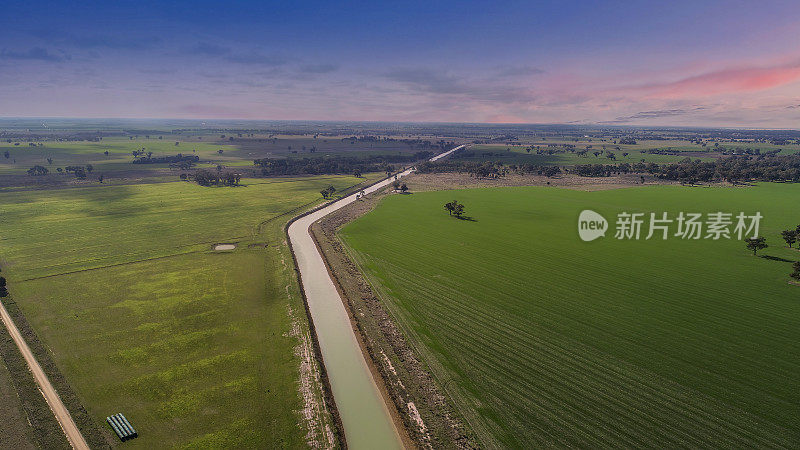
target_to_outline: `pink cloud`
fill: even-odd
[[[644,86],[639,89],[645,91],[647,97],[668,99],[750,92],[763,90],[787,84],[800,79],[800,64],[787,65],[763,68],[749,68],[727,69],[690,77],[674,82]]]

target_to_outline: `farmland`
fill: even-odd
[[[480,440],[488,447],[573,446],[743,447],[766,446],[796,447],[800,442],[800,383],[796,374],[800,365],[798,287],[787,283],[791,265],[800,255],[780,240],[779,231],[796,226],[797,216],[792,214],[800,188],[791,184],[761,184],[747,188],[695,188],[675,186],[653,186],[593,192],[531,187],[427,192],[387,197],[377,209],[344,227],[339,233],[398,322]],[[589,243],[578,240],[576,218],[582,209],[593,209],[611,220],[623,212],[762,212],[761,232],[771,245],[756,258],[737,240],[615,240],[611,236]],[[455,198],[466,206],[467,221],[450,218],[441,205]]]
[[[339,191],[362,181],[352,176],[322,176],[301,178],[245,179],[240,187],[210,188],[182,182],[81,187],[4,193],[0,202],[0,217],[2,266],[13,296],[90,414],[102,427],[105,416],[123,411],[141,436],[125,445],[146,448],[157,446],[296,447],[306,444],[308,428],[299,411],[306,407],[299,391],[300,333],[307,336],[308,330],[282,227],[293,214],[321,200],[319,190],[333,184]],[[214,242],[238,242],[237,250],[216,253],[211,249]],[[330,417],[318,412],[314,419],[322,429],[330,424]],[[313,383],[311,395],[319,399],[321,386]]]

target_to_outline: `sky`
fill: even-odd
[[[4,1],[0,18],[0,117],[163,118],[609,124],[783,128],[800,128],[800,5],[791,1],[487,1],[305,2],[301,1],[141,2]]]

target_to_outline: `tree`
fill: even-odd
[[[356,178],[360,178],[362,177],[362,173],[361,169],[357,168],[353,170],[353,176],[358,177]],[[312,146],[312,150],[313,152],[313,148]]]
[[[336,188],[331,185],[325,189],[319,192],[322,194],[323,198],[327,199],[331,197],[336,191]]]
[[[753,254],[756,255],[757,251],[768,247],[765,241],[766,241],[765,237],[759,237],[761,236],[753,238],[748,238],[744,240],[748,249],[753,251]]]
[[[400,187],[401,192],[406,193],[408,190],[408,185],[407,187],[406,183],[402,183]]]
[[[459,218],[463,215],[464,211],[464,205],[459,203],[456,199],[454,201],[446,203],[444,207],[448,212],[450,216],[454,215]]]
[[[392,184],[394,190],[397,191],[398,191],[400,187],[400,183],[399,181],[395,179]]]
[[[35,166],[27,170],[27,173],[32,176],[36,176],[45,175],[50,171],[45,167],[40,165],[35,165]]]
[[[104,155],[107,156],[109,155],[109,151],[107,149],[105,152],[104,150]]]
[[[454,215],[460,219],[464,212],[464,205],[459,203],[456,201],[454,201],[454,206],[453,215]]]
[[[101,183],[103,183],[104,179],[104,175],[102,174],[98,177],[98,181]]]
[[[0,288],[5,288],[7,283],[5,278],[4,277],[0,277]]]
[[[10,157],[10,152],[6,150],[4,153],[4,157],[7,159],[11,158]]]
[[[88,173],[92,173],[93,171],[93,165],[91,164],[87,164],[86,169],[86,170]]]
[[[790,275],[790,277],[796,279],[796,280],[800,280],[800,261],[798,261],[793,263],[793,271]]]
[[[218,152],[218,154],[221,154],[219,155],[223,154],[223,149],[219,149]]]
[[[48,164],[52,164],[53,160],[51,157],[48,157],[47,160]]]
[[[797,240],[798,235],[797,230],[785,230],[781,232],[782,237],[791,249],[792,246]]]

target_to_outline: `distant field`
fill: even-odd
[[[345,227],[340,233],[392,311],[485,446],[520,447],[563,446],[586,447],[800,447],[800,342],[800,288],[787,283],[792,261],[800,258],[798,251],[785,248],[778,231],[797,225],[796,206],[800,185],[764,184],[747,189],[655,186],[588,193],[551,188],[507,188],[430,192],[387,197],[377,209]],[[754,257],[736,240],[617,241],[610,236],[590,243],[581,242],[576,233],[578,212],[589,207],[612,219],[621,211],[762,212],[762,232],[771,247],[761,252],[775,259]],[[441,205],[455,198],[464,204],[472,222],[450,218]]]
[[[455,158],[462,160],[472,160],[477,161],[486,160],[499,161],[509,164],[518,164],[527,163],[541,165],[553,165],[566,166],[578,164],[600,164],[635,163],[640,162],[662,164],[679,162],[687,157],[694,159],[711,160],[721,156],[720,149],[708,142],[706,147],[686,141],[672,140],[641,140],[634,144],[616,144],[610,139],[592,139],[578,140],[552,139],[541,141],[527,141],[522,145],[496,144],[479,144],[470,146],[468,151],[475,152],[475,156]],[[775,150],[780,150],[782,155],[792,154],[800,151],[800,145],[790,144],[780,146],[767,143],[729,142],[720,142],[721,147],[729,150],[734,149],[742,151],[748,149],[758,149],[763,152]],[[550,155],[546,154],[537,155],[535,149],[530,152],[525,151],[530,145],[537,146],[546,152],[549,145],[558,145],[557,150],[563,150],[563,144],[575,145],[576,150],[582,150],[591,145],[584,157],[571,152],[561,152]],[[647,153],[651,149],[667,150],[680,153],[676,155]],[[615,153],[616,159],[612,160],[605,156],[606,150]],[[598,156],[593,155],[597,151],[603,152]]]
[[[331,184],[341,190],[362,181],[348,175],[291,179],[243,180],[244,187],[205,188],[192,183],[164,183],[5,193],[0,198],[0,257],[13,296],[92,416],[103,428],[106,415],[123,411],[141,435],[125,445],[140,448],[183,446],[198,447],[282,448],[304,446],[306,433],[299,411],[304,407],[298,391],[299,357],[294,353],[299,337],[291,335],[292,323],[299,324],[301,333],[308,326],[281,227],[297,210],[321,199],[319,191]],[[231,252],[212,252],[214,242],[239,242],[239,247]]]
[[[34,147],[27,141],[0,142],[0,189],[11,190],[18,186],[40,186],[44,184],[98,184],[98,176],[103,175],[105,184],[130,184],[131,180],[141,183],[177,180],[181,173],[189,172],[166,163],[148,164],[132,164],[134,150],[152,154],[153,158],[182,154],[199,157],[199,162],[194,165],[194,169],[214,169],[219,165],[226,169],[241,171],[245,169],[257,170],[253,163],[254,159],[269,158],[319,158],[332,155],[344,155],[357,157],[371,155],[395,155],[426,150],[397,141],[359,141],[345,140],[341,137],[277,136],[270,138],[263,136],[237,138],[233,141],[220,138],[221,135],[200,135],[196,134],[176,135],[165,133],[160,140],[155,134],[149,138],[138,136],[134,139],[118,137],[107,137],[98,142],[82,141],[33,141]],[[77,182],[73,174],[57,171],[68,166],[84,166],[91,165],[93,170],[84,181]],[[38,164],[48,169],[49,173],[43,176],[28,176],[27,170]],[[251,177],[254,172],[243,172]]]
[[[496,144],[488,145],[473,145],[467,150],[475,155],[470,157],[456,157],[460,160],[488,160],[499,161],[509,164],[518,164],[527,163],[541,165],[551,165],[568,166],[578,164],[608,164],[627,163],[631,164],[640,162],[661,164],[679,162],[688,156],[693,159],[710,160],[719,155],[705,150],[700,147],[682,149],[673,147],[673,151],[679,151],[686,154],[676,155],[651,154],[646,152],[646,148],[663,148],[665,147],[620,146],[622,150],[615,150],[616,145],[607,145],[605,151],[600,144],[595,143],[584,157],[571,152],[561,152],[550,155],[546,154],[536,154],[536,150],[532,150],[530,153],[525,150],[527,146],[512,146]],[[617,156],[613,161],[605,156],[606,150],[612,152]],[[577,145],[577,150],[585,149],[586,144]],[[592,153],[600,150],[602,155],[596,156]],[[547,151],[546,142],[540,149]],[[560,146],[557,150],[564,150]],[[625,157],[624,153],[629,153]]]

